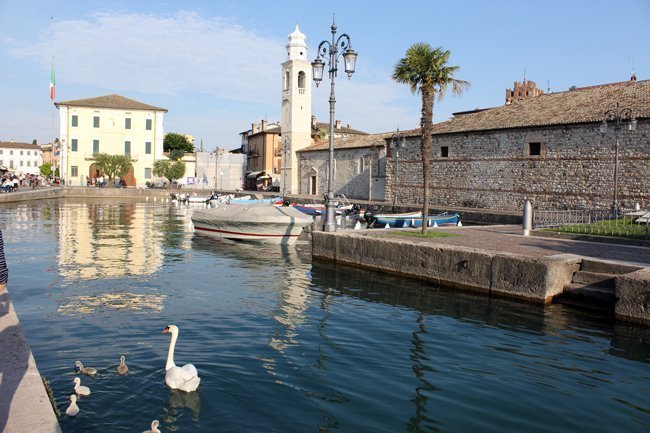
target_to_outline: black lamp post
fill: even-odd
[[[393,184],[393,208],[396,208],[397,202],[397,187],[399,172],[399,149],[405,147],[405,139],[404,135],[400,131],[398,127],[397,130],[392,136],[391,139],[391,146],[395,152],[394,156],[395,160],[395,174]]]
[[[313,79],[318,87],[323,78],[325,63],[324,59],[328,56],[329,71],[329,76],[331,83],[331,89],[329,101],[330,109],[329,136],[329,155],[328,178],[328,189],[326,199],[326,220],[323,231],[330,232],[336,231],[336,225],[334,211],[335,203],[333,189],[334,185],[333,181],[334,169],[334,144],[335,100],[335,79],[338,70],[339,50],[343,51],[342,55],[344,60],[345,70],[349,79],[355,71],[355,67],[357,54],[351,47],[350,37],[345,33],[336,38],[336,32],[337,28],[334,21],[331,27],[332,38],[331,42],[324,40],[319,44],[316,58],[312,64]]]
[[[607,133],[608,126],[607,122],[612,121],[615,133],[615,152],[614,175],[614,189],[612,205],[612,210],[615,214],[618,213],[618,172],[619,150],[619,137],[624,121],[628,119],[628,129],[632,131],[636,130],[637,121],[631,108],[625,107],[621,107],[618,101],[615,108],[605,111],[603,120],[600,126],[600,132],[603,136]]]

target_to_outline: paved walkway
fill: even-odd
[[[535,257],[542,257],[557,254],[571,254],[603,260],[628,264],[645,267],[650,267],[650,247],[621,245],[606,243],[541,237],[537,236],[522,236],[522,226],[508,225],[506,226],[484,226],[444,227],[433,229],[461,235],[460,236],[433,238],[413,238],[413,242],[428,242],[449,245],[458,245],[488,251],[512,253]],[[396,236],[403,240],[403,236],[390,234],[391,230],[375,229],[367,231],[368,235],[375,236]]]

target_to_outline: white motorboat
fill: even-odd
[[[290,245],[295,243],[305,227],[313,223],[313,218],[291,207],[280,207],[267,204],[229,205],[224,204],[216,208],[194,211],[191,218],[194,226],[195,233],[199,233],[214,237],[221,238],[262,242],[266,243]]]

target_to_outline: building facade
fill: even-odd
[[[114,94],[94,98],[66,101],[54,103],[60,112],[61,176],[68,185],[83,185],[102,174],[95,165],[95,158],[98,153],[130,156],[133,167],[130,173],[123,178],[128,186],[144,187],[146,183],[153,181],[153,167],[155,160],[164,158],[163,151],[163,141],[164,135],[163,124],[165,109],[153,106]]]
[[[37,144],[14,142],[0,142],[0,166],[4,167],[9,171],[18,174],[39,174],[42,163],[41,150]]]
[[[232,153],[222,148],[218,148],[213,152],[196,152],[196,169],[197,187],[202,188],[220,191],[236,191],[244,188],[245,170],[245,165],[246,155],[241,153]]]
[[[650,80],[615,83],[541,95],[504,106],[457,115],[448,121],[434,125],[430,173],[431,207],[467,207],[499,209],[520,211],[527,198],[535,207],[549,209],[608,208],[612,206],[615,183],[618,188],[618,203],[631,208],[636,202],[646,207],[650,202]],[[400,203],[421,204],[423,187],[420,132],[416,130],[407,137],[405,149],[400,150],[399,170],[397,174],[394,158],[388,157],[386,196],[391,197],[395,194]],[[608,129],[602,133],[601,128],[604,119],[617,108],[629,108],[631,113],[622,112],[622,127],[616,132],[614,120],[608,118]],[[637,122],[635,131],[628,130],[633,117]]]
[[[260,124],[252,124],[250,129],[239,134],[242,136],[243,149],[247,159],[246,166],[246,174],[244,184],[244,189],[251,190],[272,189],[273,185],[280,185],[281,179],[285,172],[282,165],[283,161],[282,147],[280,133],[280,126],[276,123],[269,124],[266,120],[262,120]]]

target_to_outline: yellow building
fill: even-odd
[[[60,112],[60,137],[61,147],[60,164],[61,177],[67,185],[83,185],[102,175],[95,165],[95,156],[99,153],[126,155],[131,157],[133,169],[123,178],[127,186],[144,187],[146,182],[153,181],[153,166],[155,160],[164,158],[163,151],[163,120],[166,109],[153,106],[118,95],[113,94],[99,97],[54,103]]]

